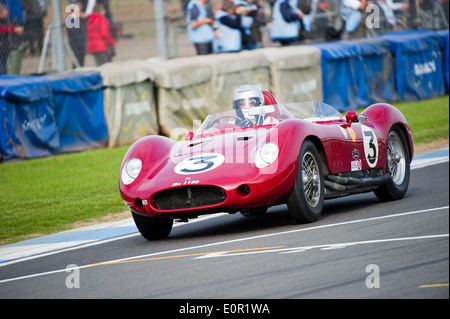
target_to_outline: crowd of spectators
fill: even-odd
[[[448,28],[448,0],[416,0],[418,5],[416,15],[419,25],[412,25],[410,0],[164,0],[169,2],[181,1],[188,38],[199,55],[223,52],[237,52],[243,50],[252,50],[267,45],[267,38],[274,44],[283,46],[296,44],[308,41],[326,41],[371,35],[410,28],[429,29]],[[0,0],[0,74],[19,74],[22,56],[27,55],[40,55],[43,51],[45,29],[44,24],[49,0]],[[112,60],[120,30],[113,19],[110,7],[110,0],[67,0],[72,11],[66,11],[65,19],[74,14],[79,20],[79,25],[75,28],[65,27],[65,31],[74,67],[84,66],[86,54],[92,54],[98,66]]]
[[[47,13],[48,0],[0,0],[0,74],[19,74],[23,55],[39,55],[43,52],[44,38],[44,19]],[[75,13],[79,23],[76,27],[66,29],[70,47],[74,57],[74,66],[84,66],[85,54],[92,53],[98,66],[110,61],[115,53],[116,40],[114,36],[114,30],[111,24],[112,18],[108,0],[69,0],[71,10],[68,15]]]
[[[19,73],[20,69],[20,64],[14,62],[21,59],[24,50],[28,50],[30,54],[36,54],[41,52],[43,36],[43,20],[46,15],[47,9],[45,0],[0,0],[0,74],[11,73]],[[13,63],[7,64],[8,60]]]
[[[262,46],[262,28],[269,23],[270,40],[283,46],[296,44],[309,39],[320,38],[327,41],[359,36],[373,35],[384,32],[402,30],[410,28],[438,29],[448,27],[448,0],[417,0],[418,6],[418,21],[422,21],[421,25],[412,26],[412,21],[409,9],[409,0],[184,0],[188,34],[190,42],[194,45],[199,55],[222,52],[237,52],[244,49],[250,50]],[[265,10],[268,5],[271,10]]]
[[[75,27],[66,27],[69,40],[70,47],[73,52],[79,67],[83,66],[85,61],[85,57],[87,53],[92,53],[98,66],[110,62],[115,54],[116,38],[112,27],[114,23],[108,0],[72,0],[71,3],[73,6],[70,13],[75,17],[79,17],[79,24]]]

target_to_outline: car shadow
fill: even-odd
[[[181,227],[174,227],[168,239],[164,240],[180,240],[218,236],[234,235],[240,233],[250,233],[255,236],[264,232],[270,229],[278,231],[283,231],[293,229],[305,228],[313,226],[327,223],[327,219],[330,215],[345,214],[362,209],[366,208],[380,202],[373,194],[361,194],[342,198],[329,200],[325,201],[321,218],[316,223],[296,224],[290,215],[286,205],[280,205],[269,208],[267,213],[260,216],[244,217],[239,213],[219,216],[219,217],[191,224],[187,223]]]

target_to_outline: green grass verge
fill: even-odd
[[[426,143],[441,139],[449,138],[449,97],[447,94],[446,96],[429,100],[415,102],[411,102],[399,104],[394,104],[405,116],[407,119],[412,131],[414,140],[416,144]]]
[[[67,154],[45,158],[0,164],[0,244],[5,244],[73,228],[74,223],[98,219],[109,214],[123,212],[126,208],[121,199],[118,188],[119,168],[128,146],[109,149],[101,149],[71,154]],[[449,138],[449,99],[448,95],[443,97],[430,100],[409,103],[395,104],[405,115],[411,125],[414,139],[416,144],[429,142],[434,140]]]
[[[118,185],[119,167],[128,147],[121,147],[112,149],[101,149],[37,159],[0,164],[0,245],[42,235],[70,229],[75,222],[92,220],[112,213],[123,212],[126,208],[119,195]]]

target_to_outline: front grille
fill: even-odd
[[[224,201],[226,197],[224,190],[218,187],[212,186],[188,186],[184,187],[180,187],[166,190],[157,193],[151,198],[159,210],[170,210],[190,208],[200,207],[212,205],[220,203]]]

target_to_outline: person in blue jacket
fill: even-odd
[[[9,55],[12,48],[14,48],[13,43],[11,43],[11,37],[17,35],[21,35],[23,32],[23,27],[19,25],[15,25],[10,22],[8,6],[1,0],[0,1],[0,74],[7,74],[7,64]]]
[[[239,52],[242,48],[242,33],[245,32],[242,26],[241,17],[237,11],[236,13],[236,5],[230,0],[225,0],[221,3],[218,3],[215,8],[215,14],[216,38],[213,47],[214,52],[218,53],[223,52]]]
[[[208,0],[191,0],[188,5],[186,11],[186,19],[188,32],[188,36],[189,40],[195,47],[198,55],[203,55],[212,53],[212,45],[214,37],[213,25],[214,21],[211,17],[208,16],[208,12],[206,8],[206,4]]]
[[[298,7],[297,0],[276,0],[272,8],[272,27],[270,32],[272,41],[279,41],[282,45],[286,45],[290,44],[299,40],[300,21],[303,17],[303,13]]]

